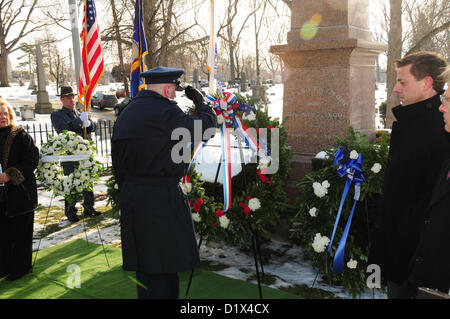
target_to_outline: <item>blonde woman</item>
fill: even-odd
[[[34,172],[38,164],[39,158],[39,151],[30,135],[21,127],[15,125],[15,114],[9,103],[5,100],[0,98],[0,163],[2,168],[0,176],[0,278],[6,277],[8,281],[19,279],[31,271],[32,241],[33,232],[34,210],[37,205],[37,190]]]

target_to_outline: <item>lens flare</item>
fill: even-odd
[[[321,15],[317,13],[318,14],[314,14],[311,18],[311,20],[310,20],[313,25],[318,26],[319,26],[322,21],[322,17]]]
[[[318,27],[315,25],[310,21],[307,21],[302,27],[300,31],[300,35],[303,40],[309,40],[313,39],[316,35],[318,31]]]
[[[310,20],[305,23],[302,27],[300,31],[300,35],[303,40],[311,40],[317,35],[318,31],[318,27],[322,21],[322,15],[317,13],[312,16]]]
[[[145,289],[149,289],[147,287],[134,278],[132,276],[128,275],[128,278],[136,284],[140,286]]]

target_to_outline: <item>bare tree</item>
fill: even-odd
[[[38,0],[0,0],[0,71],[0,86],[9,86],[9,81],[7,72],[3,71],[7,69],[8,55],[20,48],[19,44],[25,37],[37,31],[41,30],[46,26],[50,25],[50,21],[39,19],[37,17],[33,16],[38,8]]]
[[[202,42],[208,39],[207,36],[197,39],[193,39],[187,36],[190,31],[195,27],[199,25],[197,14],[197,10],[204,0],[193,0],[189,1],[173,0],[144,0],[144,24],[149,54],[146,62],[148,69],[159,65],[168,64],[173,54],[179,51],[180,47],[191,45]],[[194,13],[189,22],[183,22],[182,16],[189,10],[190,13]]]
[[[113,18],[112,33],[110,33],[114,39],[117,45],[117,49],[119,61],[119,68],[120,78],[122,79],[125,89],[126,95],[130,97],[127,75],[129,72],[126,71],[124,65],[124,55],[122,45],[123,42],[122,37],[122,33],[120,29],[120,25],[122,24],[122,17],[125,10],[120,10],[116,9],[116,5],[115,0],[110,0],[110,5]],[[105,39],[102,40],[105,41]]]
[[[407,49],[406,55],[421,50],[427,50],[437,52],[448,58],[447,53],[447,39],[445,31],[450,30],[450,2],[443,0],[428,0],[425,4],[423,1],[411,0],[405,0],[404,12],[410,25],[409,31],[405,36],[405,46]]]
[[[247,26],[247,22],[250,17],[254,14],[255,10],[247,13],[244,18],[240,18],[242,22],[241,21],[240,27],[237,28],[238,31],[235,35],[235,20],[238,15],[242,10],[239,10],[242,5],[239,0],[228,0],[228,4],[226,9],[226,13],[224,19],[221,23],[221,26],[218,32],[218,36],[222,38],[226,44],[226,47],[229,58],[230,76],[230,82],[233,83],[236,77],[236,54],[239,54],[239,51],[235,51],[241,38],[241,34]],[[225,29],[223,33],[219,31],[222,30]]]
[[[255,52],[256,74],[256,85],[261,85],[260,59],[259,38],[262,25],[263,25],[263,19],[266,11],[267,5],[267,1],[260,1],[254,0],[253,3],[254,26],[255,44]],[[260,15],[259,22],[259,24],[257,20],[257,12],[260,8],[262,10]]]

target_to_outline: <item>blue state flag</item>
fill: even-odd
[[[146,71],[145,57],[148,53],[143,24],[143,11],[142,0],[136,0],[135,13],[134,26],[134,30],[132,42],[132,52],[130,84],[130,88],[131,98],[133,98],[137,95],[139,91],[145,87],[145,84],[140,76],[141,73]]]

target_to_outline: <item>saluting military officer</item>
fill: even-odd
[[[63,86],[61,89],[60,100],[63,105],[63,107],[59,110],[52,112],[51,117],[52,124],[58,134],[65,130],[74,132],[81,136],[84,136],[84,128],[86,128],[87,134],[87,138],[91,140],[91,134],[96,128],[96,123],[88,118],[88,112],[78,112],[75,107],[75,102],[74,100],[75,94],[70,86]],[[100,215],[101,213],[94,209],[94,195],[92,191],[83,191],[83,207],[85,216]],[[76,204],[77,200],[74,200],[70,205],[65,199],[65,214],[68,219],[73,222],[79,221],[77,214]],[[75,170],[75,166],[78,165],[78,162],[61,162],[65,175],[69,175]]]
[[[194,137],[194,127],[201,125],[201,135],[209,128],[215,128],[217,120],[213,111],[204,101],[202,94],[191,86],[185,88],[186,96],[194,102],[197,116],[186,115],[175,102],[176,91],[183,91],[179,78],[184,74],[184,69],[162,67],[158,67],[141,74],[146,80],[146,90],[142,90],[121,113],[116,122],[112,139],[112,164],[120,191],[122,253],[123,257],[123,269],[128,270],[135,270],[137,279],[141,285],[137,286],[138,298],[178,298],[179,281],[177,273],[193,269],[199,265],[199,254],[187,198],[180,188],[179,183],[185,171],[187,163],[171,158],[172,148],[181,140],[172,140],[172,132],[178,128],[186,128]]]

